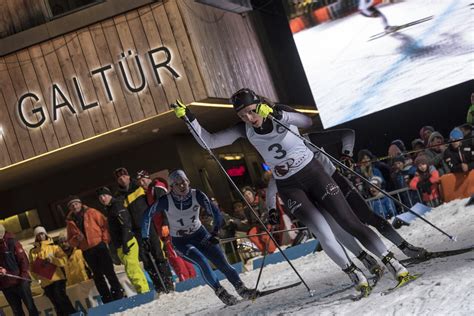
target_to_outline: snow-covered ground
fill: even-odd
[[[293,261],[294,265],[309,285],[317,294],[311,298],[303,285],[266,296],[252,302],[245,301],[230,307],[225,307],[215,296],[209,287],[202,286],[186,292],[163,295],[156,301],[126,311],[119,315],[340,315],[474,315],[474,252],[466,253],[461,255],[435,259],[413,266],[409,270],[414,273],[424,273],[421,278],[389,295],[381,296],[380,292],[392,286],[394,282],[388,274],[379,282],[369,297],[357,302],[340,299],[352,293],[352,290],[321,299],[321,293],[326,293],[337,286],[349,283],[346,275],[322,252],[303,257]],[[427,215],[428,219],[450,234],[457,236],[457,242],[454,243],[418,219],[408,227],[403,227],[398,231],[413,244],[423,246],[433,251],[466,247],[474,245],[474,206],[465,207],[466,200],[457,200],[434,209]],[[286,262],[264,267],[260,289],[297,282],[297,278]],[[254,286],[258,271],[244,273],[243,280],[250,286]],[[397,249],[390,244],[391,250],[400,258],[405,258]],[[231,289],[230,284],[226,280],[223,284],[226,288]],[[357,265],[362,266],[359,262],[355,261]]]
[[[315,100],[324,126],[326,128],[414,99],[451,86],[474,79],[474,25],[472,0],[407,0],[378,7],[386,16],[391,25],[400,25],[432,15],[434,19],[369,42],[369,37],[383,31],[381,20],[376,18],[367,18],[359,14],[353,14],[344,18],[317,26],[295,34],[294,38]]]

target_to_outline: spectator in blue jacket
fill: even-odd
[[[374,212],[384,218],[388,219],[392,217],[398,215],[393,201],[379,192],[376,188],[370,187],[369,191],[373,198],[369,202],[370,205]],[[377,177],[372,177],[370,180],[371,183],[379,187],[380,187],[381,183],[381,178]]]

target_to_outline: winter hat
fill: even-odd
[[[129,175],[129,174],[126,168],[122,167],[117,168],[114,172],[114,175],[116,179],[117,179],[122,176],[125,175]]]
[[[404,152],[406,151],[406,147],[403,141],[399,139],[398,139],[391,141],[391,144],[396,146],[401,150],[399,151]]]
[[[96,190],[97,197],[98,196],[105,194],[112,196],[113,196],[113,195],[111,191],[108,187],[102,187]]]
[[[399,155],[393,158],[392,159],[392,164],[394,164],[396,162],[400,162],[405,163],[405,157],[403,155]]]
[[[375,157],[374,156],[368,149],[363,149],[358,152],[358,162],[360,162],[363,158],[364,156],[368,156],[371,160]]]
[[[429,157],[425,156],[427,155],[421,154],[420,155],[419,154],[415,160],[414,164],[417,166],[419,166],[421,164],[427,164],[428,166],[429,162]]]
[[[399,156],[403,152],[397,145],[393,144],[392,143],[389,147],[388,152],[388,156],[393,157]]]
[[[425,144],[424,143],[422,139],[418,138],[414,139],[411,143],[412,149],[413,149],[417,146],[415,145],[420,145],[424,147]]]
[[[372,176],[374,177],[371,177],[369,181],[373,184],[379,187],[380,187],[382,183],[382,179],[381,178],[377,176]]]
[[[428,139],[428,145],[431,145],[435,138],[441,138],[444,142],[444,138],[439,132],[435,131],[430,135],[430,137]]]
[[[69,208],[72,203],[77,202],[82,203],[82,202],[78,196],[72,195],[70,197],[69,195],[66,205],[66,207]]]
[[[43,234],[47,235],[47,233],[44,227],[42,226],[37,226],[34,230],[34,236],[36,236],[41,233],[45,233]]]
[[[169,184],[170,188],[172,186],[178,182],[183,181],[183,180],[188,182],[188,183],[190,182],[188,178],[183,170],[178,169],[170,173],[169,177]]]
[[[461,130],[461,129],[456,127],[450,132],[449,136],[450,140],[459,140],[463,139],[464,136]]]
[[[435,130],[434,127],[430,126],[425,126],[420,129],[419,134],[421,139],[424,139],[424,134],[426,130],[428,130],[432,132],[436,131]]]
[[[145,170],[141,170],[137,172],[137,174],[136,179],[138,180],[142,178],[145,178],[150,179],[150,175],[148,171]]]
[[[247,88],[243,88],[234,93],[230,99],[230,101],[233,105],[234,106],[234,110],[237,112],[246,107],[252,104],[256,104],[261,102],[261,98],[253,91],[252,90]]]

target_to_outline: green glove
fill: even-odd
[[[268,104],[264,103],[259,103],[256,108],[256,113],[260,116],[266,119],[271,113],[272,115],[274,111],[273,110]]]
[[[176,100],[176,101],[172,106],[173,109],[177,118],[183,118],[186,116],[189,121],[193,121],[195,118],[195,117],[189,109],[182,101],[178,100]]]
[[[173,109],[177,118],[183,118],[186,114],[186,109],[187,109],[185,104],[181,101],[180,100],[176,100],[175,105],[174,103]]]

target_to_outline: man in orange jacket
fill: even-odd
[[[67,224],[67,237],[69,244],[73,247],[77,247],[83,251],[83,255],[88,265],[92,271],[95,284],[103,303],[106,303],[123,298],[124,291],[115,273],[112,259],[108,250],[107,244],[109,243],[110,239],[107,222],[105,216],[97,210],[82,204],[82,201],[76,196],[72,196],[68,199],[67,206],[69,213],[66,218]],[[110,289],[104,277],[106,277],[110,287]]]

